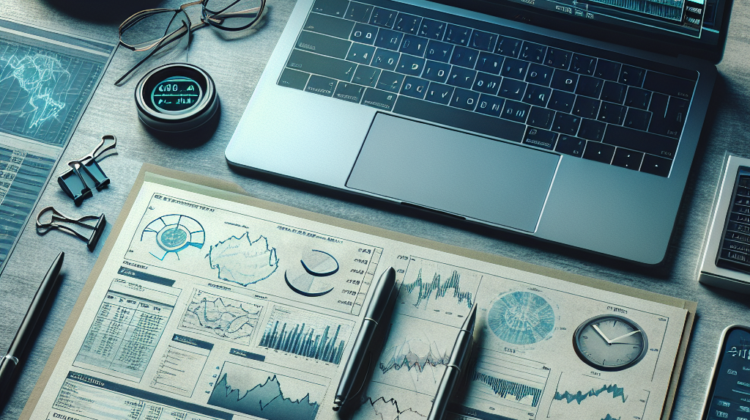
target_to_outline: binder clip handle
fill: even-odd
[[[36,220],[36,228],[38,234],[43,235],[47,233],[51,230],[59,230],[74,236],[86,242],[89,251],[93,251],[97,244],[103,232],[106,225],[106,219],[103,213],[99,216],[89,215],[74,219],[64,215],[51,206],[41,210],[38,214]],[[64,222],[80,226],[84,228],[92,230],[91,235],[87,237],[70,227],[63,225],[57,222]],[[49,222],[42,222],[43,215],[48,212],[52,213]],[[89,220],[97,220],[93,226],[85,222]]]

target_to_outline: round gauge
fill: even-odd
[[[624,317],[613,315],[605,315],[589,319],[578,327],[573,338],[573,344],[576,352],[583,361],[591,366],[604,371],[617,371],[626,369],[635,365],[644,357],[648,349],[647,336],[636,323]]]
[[[157,83],[151,91],[151,100],[155,108],[162,112],[170,114],[177,114],[187,112],[192,108],[198,105],[203,95],[200,84],[196,81],[188,77],[180,76],[171,76]]]

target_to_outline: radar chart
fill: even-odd
[[[141,242],[146,245],[149,253],[156,258],[162,261],[172,252],[179,258],[179,253],[191,247],[202,249],[205,239],[205,232],[202,225],[196,220],[188,216],[176,214],[172,214],[159,217],[147,225],[143,231],[141,237]]]
[[[550,337],[554,331],[556,315],[551,304],[543,297],[531,292],[521,291],[516,291],[501,295],[492,304],[488,313],[487,323],[491,331],[501,340],[516,345],[525,345],[537,343]]]

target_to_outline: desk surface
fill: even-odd
[[[265,26],[252,36],[227,40],[208,28],[195,33],[186,60],[207,70],[216,82],[222,106],[220,123],[212,139],[198,148],[178,150],[151,137],[138,121],[132,93],[142,71],[120,89],[112,83],[135,62],[131,52],[119,48],[61,160],[67,161],[89,153],[103,133],[117,135],[119,155],[105,159],[102,165],[113,184],[77,209],[54,182],[44,191],[37,209],[50,205],[67,214],[104,214],[114,222],[143,162],[234,181],[255,197],[446,243],[623,284],[698,302],[698,317],[672,419],[698,419],[720,332],[730,323],[750,324],[750,298],[702,286],[697,281],[698,260],[725,151],[750,158],[750,139],[746,113],[750,106],[750,77],[746,69],[750,52],[750,3],[736,1],[724,59],[718,67],[720,73],[707,122],[668,253],[666,265],[656,269],[643,269],[499,233],[457,226],[412,213],[374,207],[370,203],[268,179],[243,176],[230,170],[223,156],[225,148],[295,3],[291,0],[267,0],[271,8]],[[83,243],[70,236],[55,232],[43,237],[36,235],[33,222],[28,223],[0,279],[0,355],[6,351],[46,270],[56,254],[64,249],[66,257],[60,289],[11,397],[0,415],[0,420],[18,418],[99,254],[89,253]],[[0,17],[44,28],[109,42],[117,43],[117,27],[123,19],[139,9],[180,5],[181,1],[134,0],[104,9],[98,1],[30,0],[3,0]]]

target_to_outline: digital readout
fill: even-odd
[[[155,108],[160,111],[172,114],[175,114],[187,111],[198,103],[202,96],[202,91],[200,85],[194,80],[187,77],[179,76],[172,76],[158,83],[151,92],[151,100]]]
[[[738,420],[743,419],[750,419],[750,332],[743,329],[738,328],[733,330],[728,334],[724,348],[721,362],[717,369],[713,393],[711,395],[709,411],[705,418],[709,420],[722,419]]]

